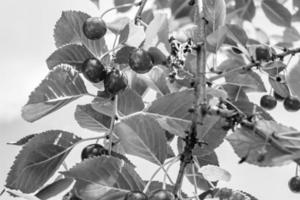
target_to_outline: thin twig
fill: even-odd
[[[109,130],[108,134],[109,140],[109,146],[108,151],[109,149],[109,156],[111,153],[112,149],[113,131],[115,123],[117,116],[117,111],[118,107],[117,109],[118,99],[118,95],[115,95],[114,99],[112,103],[113,103],[113,110],[111,114],[111,121]]]
[[[101,14],[100,18],[103,18],[105,15],[113,10],[121,8],[129,7],[138,6],[140,5],[140,2],[136,2],[138,3],[129,3],[113,7],[108,9]]]
[[[247,71],[254,67],[258,66],[260,64],[256,62],[255,62],[245,65],[241,66],[217,75],[213,76],[208,79],[209,82],[212,82],[221,78],[225,77],[225,76],[235,72],[241,70]],[[287,56],[290,55],[294,55],[298,53],[300,53],[300,48],[296,48],[294,49],[288,50],[282,53],[274,55],[270,58],[264,61],[266,61],[267,62],[276,59],[282,59]]]
[[[147,2],[147,0],[142,0],[139,5],[140,6],[135,16],[135,20],[134,20],[136,25],[138,25],[140,20],[141,20],[141,16],[145,6]]]

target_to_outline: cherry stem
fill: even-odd
[[[109,155],[111,155],[112,147],[112,141],[113,131],[114,127],[117,114],[117,111],[118,107],[117,109],[118,99],[118,95],[115,95],[114,99],[112,103],[113,103],[113,110],[111,114],[111,119],[110,128],[108,133],[109,141]]]
[[[242,70],[246,71],[251,69],[252,68],[257,66],[258,64],[257,62],[253,62],[246,65],[241,66],[225,72],[211,77],[207,80],[210,82],[212,82],[219,79],[224,77],[225,76],[240,70]],[[274,55],[270,58],[264,61],[267,61],[265,62],[271,61],[275,59],[281,59],[289,55],[294,55],[298,53],[300,53],[300,46],[299,48],[291,49],[279,54]]]
[[[202,6],[198,6],[203,3],[198,0],[195,3],[195,8],[197,9],[195,13],[194,20],[199,24],[198,27],[199,33],[195,39],[196,46],[195,48],[197,56],[196,65],[197,66],[196,73],[194,88],[194,97],[193,108],[194,112],[192,114],[192,124],[189,131],[186,136],[185,141],[185,146],[183,152],[181,153],[180,162],[181,160],[179,171],[176,182],[173,192],[176,196],[181,188],[183,178],[186,166],[193,161],[193,150],[196,145],[198,145],[197,135],[197,126],[203,124],[204,117],[207,110],[206,99],[206,75],[205,77],[206,71],[206,40],[205,42],[206,35],[205,30],[207,22],[205,18]]]
[[[147,0],[143,0],[137,4],[140,6],[135,16],[134,20],[136,25],[137,25],[139,24],[141,19],[142,19],[141,16],[145,6],[147,2]]]
[[[197,193],[198,195],[198,187],[197,183],[196,174],[195,167],[196,167],[193,163],[192,168],[193,177],[194,185],[193,183],[194,187],[194,194],[196,195],[196,199],[199,200]]]
[[[117,6],[110,8],[103,12],[101,16],[99,17],[103,19],[104,16],[108,13],[116,9],[128,7],[139,6],[140,4],[140,2],[136,2],[138,3],[129,3]]]
[[[296,170],[295,175],[298,177],[299,170],[299,166],[300,165],[296,164]]]
[[[143,193],[144,193],[146,194],[152,182],[158,173],[161,169],[164,169],[164,166],[169,165],[167,164],[171,163],[176,159],[178,159],[178,156],[164,163],[163,165],[159,166],[159,167],[152,175],[147,183],[147,184],[144,188]]]
[[[164,174],[163,183],[163,189],[166,189],[166,182],[167,174],[172,165],[173,165],[178,161],[180,157],[178,156],[177,156],[173,159],[172,160],[172,161],[166,169],[166,172],[168,172]]]

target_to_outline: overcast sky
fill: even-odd
[[[0,8],[1,29],[0,34],[0,89],[1,93],[0,102],[0,132],[1,130],[0,149],[2,160],[0,170],[0,190],[4,182],[8,171],[19,148],[5,145],[6,142],[16,140],[21,137],[31,133],[36,133],[50,129],[61,129],[73,132],[83,137],[90,136],[95,136],[95,134],[86,130],[81,129],[73,119],[73,114],[75,106],[78,102],[68,105],[63,109],[33,124],[28,123],[23,121],[20,116],[21,107],[27,102],[29,94],[40,82],[48,72],[45,62],[46,58],[55,50],[54,41],[52,36],[55,23],[60,17],[62,10],[80,10],[95,16],[97,12],[96,7],[87,0],[30,0],[26,1],[2,1]],[[300,198],[300,195],[292,194],[288,189],[287,183],[290,177],[294,175],[295,164],[279,168],[260,168],[246,164],[241,165],[237,165],[238,159],[234,154],[232,150],[226,142],[217,150],[221,164],[226,169],[232,173],[232,180],[228,183],[222,185],[244,190],[254,195],[263,200],[279,200],[283,199],[290,200],[296,200]],[[278,121],[296,128],[300,129],[299,121],[300,117],[300,113],[287,113],[280,104],[277,110],[271,113]],[[138,160],[138,171],[143,173],[143,177],[150,178],[151,172],[156,169],[149,164],[145,165],[144,161]],[[276,27],[272,26],[260,17],[255,20],[256,24],[269,31],[269,34],[281,31]],[[79,157],[80,147],[72,153],[71,162],[77,162]],[[106,4],[101,6],[103,10],[111,5],[111,0],[101,0]],[[171,171],[175,177],[177,167],[174,167]],[[258,102],[259,96],[254,95],[254,100]],[[79,102],[88,102],[86,97]],[[191,191],[191,187],[185,186],[185,189]]]

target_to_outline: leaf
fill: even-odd
[[[217,27],[222,26],[225,24],[226,12],[226,5],[225,0],[214,0],[210,1],[203,1],[203,8],[204,14],[209,21],[213,24],[215,28],[219,28]]]
[[[120,34],[120,33],[130,21],[130,19],[126,17],[122,17],[118,18],[113,21],[106,24],[108,29],[114,33],[115,34]]]
[[[255,5],[253,0],[235,0],[235,9],[241,9],[240,13],[239,11],[239,16],[242,18],[251,22],[255,15],[256,11]]]
[[[125,4],[133,4],[134,2],[134,0],[114,0],[114,3],[115,7],[121,6]],[[132,8],[132,6],[127,6],[129,7],[125,7],[117,8],[118,13],[119,12],[126,12]]]
[[[187,111],[192,107],[193,103],[193,96],[194,98],[193,90],[184,90],[179,92],[168,94],[160,98],[159,98],[152,102],[151,106],[147,109],[147,112],[160,114],[163,115],[189,120],[191,119],[191,114]]]
[[[263,70],[269,74],[269,75],[274,77],[278,76],[279,73],[285,69],[286,69],[287,65],[281,61],[274,61],[270,62],[262,66],[262,70]]]
[[[256,34],[256,39],[260,42],[258,43],[266,44],[270,44],[269,36],[268,35],[265,31],[260,28],[257,28],[256,26],[255,30]]]
[[[220,26],[220,27],[211,33],[207,36],[207,41],[210,46],[211,46],[210,49],[215,50],[212,52],[215,52],[220,48],[224,41],[226,37],[228,29],[227,30],[226,26]]]
[[[300,34],[296,28],[294,27],[289,27],[285,29],[283,35],[283,41],[287,43],[292,43],[300,40]]]
[[[143,110],[145,106],[143,100],[141,96],[139,95],[133,90],[129,88],[127,88],[127,89],[120,93],[118,97],[118,106],[117,106],[119,110],[122,114],[127,115]]]
[[[145,34],[143,26],[141,26],[135,25],[131,20],[120,33],[119,42],[119,44],[123,44],[129,46],[135,47],[139,47],[144,40],[145,38]]]
[[[229,73],[229,74],[225,76],[226,83],[231,85],[235,85],[239,86],[243,88],[245,92],[266,92],[266,89],[262,80],[260,76],[255,72],[251,71],[246,71],[248,72],[241,73],[237,72]]]
[[[261,166],[279,166],[283,164],[281,163],[274,163],[273,160],[274,158],[279,157],[286,154],[269,144],[265,145],[266,143],[265,139],[255,134],[254,130],[246,128],[247,127],[242,127],[235,130],[234,133],[228,136],[227,139],[232,146],[236,154],[241,158],[245,157],[246,155],[246,162],[256,165]],[[263,154],[263,160],[259,160],[259,156]],[[264,133],[270,136],[271,136],[269,132]]]
[[[202,173],[203,177],[208,180],[213,182],[218,181],[224,181],[228,182],[231,178],[231,174],[227,171],[217,166],[211,165],[208,165],[201,167],[199,170],[200,173]]]
[[[194,180],[194,174],[193,174],[195,171],[197,187],[205,191],[211,188],[212,187],[205,179],[202,174],[198,172],[198,168],[199,169],[194,163],[194,165],[189,164],[186,168],[185,175],[190,183],[194,185],[195,181]],[[204,156],[194,156],[200,166],[213,165],[214,165],[218,166],[219,165],[217,156],[215,152],[212,153]],[[194,171],[193,169],[194,166]]]
[[[115,125],[114,130],[115,134],[120,138],[120,142],[123,146],[126,153],[140,157],[145,159],[155,164],[161,165],[165,160],[167,156],[167,142],[164,131],[160,126],[153,116],[145,113],[135,113],[137,114],[130,115],[124,118],[118,123]]]
[[[289,96],[290,96],[290,92],[288,87],[287,84],[284,79],[285,79],[283,76],[283,80],[279,81],[276,80],[276,78],[270,77],[268,78],[269,82],[272,87],[274,91],[275,92],[282,97],[285,98]]]
[[[87,94],[87,90],[82,79],[77,71],[74,70],[71,66],[67,65],[59,65],[52,70],[35,90],[31,94],[27,103],[22,109],[22,116],[25,120],[29,122],[33,122],[59,109],[69,103],[77,99],[86,94]]]
[[[15,142],[9,142],[6,144],[13,145],[22,146],[27,143],[29,142],[27,141],[29,141],[38,134],[31,134],[29,135],[28,135]]]
[[[289,67],[286,78],[287,82],[288,85],[290,90],[291,90],[292,94],[296,95],[299,99],[300,97],[300,78],[299,80],[300,74],[300,59],[297,64],[293,66]]]
[[[240,101],[231,102],[235,105],[235,106],[245,114],[248,116],[252,116],[253,114],[257,114],[262,118],[266,120],[274,120],[272,116],[262,108],[258,105],[251,102],[247,100],[245,101],[240,100]]]
[[[81,44],[87,48],[94,56],[95,57],[99,57],[108,51],[104,38],[102,38],[98,40],[90,40],[86,38],[82,31],[82,27],[84,22],[90,17],[88,14],[78,11],[64,11],[55,26],[54,33],[55,43],[57,47],[60,47],[69,44]],[[105,64],[109,61],[105,60]]]
[[[191,122],[186,120],[182,120],[174,118],[166,117],[160,117],[162,118],[158,118],[157,121],[162,128],[170,133],[180,137],[185,138],[186,134],[185,133],[186,130],[188,130],[191,124]]]
[[[66,45],[59,48],[47,58],[47,64],[49,69],[51,70],[56,66],[62,64],[68,64],[72,66],[76,69],[80,71],[82,64],[86,59],[95,57],[84,47],[84,46],[76,44],[68,44],[70,45]]]
[[[170,47],[168,39],[169,35],[169,27],[167,15],[163,13],[154,13],[154,17],[153,19],[148,26],[146,30],[146,36],[145,41],[143,47],[146,51],[147,50],[151,47],[157,47],[160,51],[166,55],[168,55],[168,52],[170,52]]]
[[[111,118],[111,117],[104,114],[98,112],[94,109],[93,108],[91,104],[86,104],[88,105],[78,105],[76,108],[75,114],[75,118],[78,123],[82,128],[86,128],[93,131],[98,132],[104,132],[108,130],[110,126]]]
[[[99,5],[99,0],[89,0],[94,4],[95,4],[98,9],[100,8]]]
[[[222,199],[239,200],[257,200],[256,198],[252,196],[248,196],[248,193],[243,192],[238,190],[234,190],[229,188],[214,188],[213,190],[208,192],[209,193],[205,195],[204,198],[207,197],[208,194],[211,194],[213,199]],[[203,200],[203,198],[199,198],[202,200]]]
[[[152,9],[150,9],[143,11],[143,12],[141,16],[141,18],[143,21],[144,22],[149,25],[149,23],[153,20],[154,16],[153,11]]]
[[[227,24],[226,26],[227,30],[227,34],[228,38],[229,38],[234,41],[234,42],[243,46],[246,46],[247,40],[248,42],[248,37],[245,31],[240,27],[236,25],[232,24]]]
[[[267,18],[273,23],[279,26],[291,27],[291,22],[292,16],[288,9],[283,6],[283,5],[278,3],[277,1],[269,0],[263,0],[262,3],[262,8]]]
[[[74,189],[80,198],[88,200],[112,200],[110,199],[118,200],[122,200],[127,192],[136,190],[141,191],[145,185],[139,176],[135,171],[132,166],[123,161],[113,157],[102,156],[86,160],[78,164],[69,170],[70,171],[63,172],[63,174],[76,180],[75,184]]]
[[[19,190],[25,193],[30,193],[34,192],[46,183],[49,178],[55,173],[71,150],[75,143],[76,143],[82,139],[71,133],[63,131],[57,130],[52,130],[41,133],[33,138],[26,144],[24,146],[17,156],[11,169],[6,180],[6,187],[12,189]]]
[[[46,200],[50,198],[59,194],[65,190],[72,184],[74,180],[71,178],[62,178],[48,185],[39,191],[35,196],[42,200]]]
[[[242,87],[234,85],[226,84],[224,85],[222,85],[222,89],[223,87],[226,92],[227,92],[229,100],[232,102],[237,101],[249,101],[249,99],[244,91]]]

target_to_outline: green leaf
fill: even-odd
[[[229,188],[215,188],[207,194],[212,194],[212,198],[217,199],[222,199],[239,200],[257,200],[256,198],[252,196],[248,196],[248,193],[244,193],[244,192],[238,190],[234,190]],[[203,200],[203,198],[199,198],[202,200]],[[205,198],[207,195],[204,196],[204,197]]]
[[[207,36],[207,41],[210,46],[211,46],[210,49],[215,50],[212,52],[215,52],[220,48],[224,41],[226,37],[228,29],[227,30],[226,26],[220,26],[220,27],[211,33]]]
[[[185,133],[186,130],[189,130],[191,123],[191,122],[187,120],[183,120],[178,118],[164,117],[160,117],[162,118],[158,118],[157,121],[162,128],[170,133],[180,137],[185,138],[186,134]]]
[[[115,7],[124,5],[125,4],[133,4],[135,0],[114,0],[114,3]],[[117,8],[118,13],[119,12],[126,12],[132,8],[132,6],[127,6],[129,7],[125,7]]]
[[[190,183],[194,185],[195,184],[194,177],[194,173],[192,172],[195,172],[196,178],[196,184],[198,188],[205,191],[211,188],[212,187],[205,179],[202,174],[198,172],[199,168],[195,165],[189,164],[186,168],[185,175]],[[219,164],[217,156],[215,152],[212,153],[204,156],[194,156],[200,166],[200,167],[208,165],[214,165],[219,166]],[[194,171],[193,169],[194,166]]]
[[[235,10],[240,9],[242,10],[240,10],[238,15],[243,19],[247,20],[251,22],[254,17],[256,12],[256,8],[253,0],[235,0]]]
[[[59,194],[65,190],[72,184],[74,180],[71,178],[62,178],[46,186],[38,192],[35,196],[42,200],[46,200]]]
[[[82,79],[77,71],[74,70],[71,66],[67,65],[59,65],[52,70],[35,90],[31,94],[27,103],[22,109],[22,116],[25,120],[29,122],[33,122],[59,109],[69,103],[87,94],[87,90]]]
[[[226,12],[226,5],[225,0],[214,0],[210,1],[203,1],[203,8],[205,17],[213,24],[216,29],[220,26],[222,26],[225,24]]]
[[[145,159],[155,164],[161,165],[165,160],[167,156],[167,142],[164,131],[160,126],[156,120],[154,116],[144,113],[135,113],[137,114],[130,115],[124,118],[118,123],[114,126],[114,133],[120,138],[120,142],[123,146],[126,153],[140,157]]]
[[[8,142],[7,144],[11,145],[22,146],[32,139],[32,138],[36,136],[38,134],[32,134],[28,135],[22,138],[15,142]]]
[[[143,47],[146,51],[147,50],[151,47],[157,47],[160,51],[166,55],[168,55],[168,52],[170,52],[170,47],[168,39],[169,31],[169,27],[167,15],[163,13],[155,13],[154,15],[154,19],[151,21],[146,30],[146,36],[145,41]]]
[[[103,156],[86,160],[78,164],[69,170],[70,171],[63,172],[63,174],[76,180],[76,185],[75,183],[74,189],[80,198],[90,200],[112,200],[110,199],[118,200],[122,200],[127,192],[136,190],[143,191],[144,183],[131,165],[123,161],[113,157]]]
[[[86,38],[82,31],[82,27],[84,22],[90,17],[88,14],[78,11],[64,11],[55,26],[54,33],[55,43],[57,47],[60,47],[69,44],[81,44],[87,48],[94,56],[95,57],[99,57],[108,51],[104,38],[102,38],[98,40],[90,40]],[[105,62],[106,63],[108,63],[107,56]]]
[[[232,102],[237,101],[249,101],[249,99],[245,92],[244,91],[242,87],[234,85],[226,84],[224,85],[222,85],[222,89],[223,87],[226,92],[227,92],[229,100]]]
[[[287,77],[286,77],[289,88],[291,90],[292,94],[296,95],[299,99],[300,97],[300,78],[299,80],[300,74],[300,59],[299,61],[296,65],[289,67],[289,69],[287,73]]]
[[[283,5],[278,3],[277,1],[271,0],[263,0],[262,3],[262,8],[267,18],[273,23],[279,26],[289,27],[291,26],[291,22],[292,16],[288,9],[283,6]]]
[[[143,100],[141,96],[139,95],[133,90],[129,88],[127,88],[127,89],[120,93],[118,97],[118,109],[122,114],[127,115],[143,110],[145,106]]]
[[[75,118],[78,123],[82,128],[86,128],[93,131],[98,132],[104,132],[108,130],[110,126],[111,118],[111,117],[101,113],[97,112],[91,105],[92,104],[88,104],[86,105],[78,105],[76,108],[75,114]]]
[[[130,21],[120,33],[119,42],[119,44],[123,44],[129,46],[135,47],[139,47],[144,40],[145,38],[145,34],[143,26],[139,26],[134,24],[134,22]]]
[[[34,192],[46,183],[48,179],[52,177],[52,176],[60,166],[75,144],[82,139],[73,134],[68,132],[57,130],[52,130],[41,133],[33,138],[27,143],[23,147],[17,156],[11,169],[6,180],[6,187],[10,189],[20,190],[25,193],[30,193]]]
[[[53,53],[48,57],[47,62],[46,60],[49,69],[51,70],[56,66],[62,64],[68,64],[75,67],[75,69],[80,70],[82,64],[86,59],[94,57],[86,48],[86,47],[81,45],[75,44],[68,44],[70,45],[66,45],[59,48]]]

